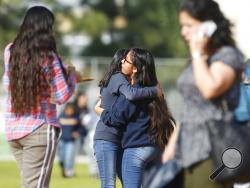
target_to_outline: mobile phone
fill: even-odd
[[[206,35],[207,37],[211,37],[216,30],[217,28],[217,26],[215,22],[209,20],[209,21],[202,22],[200,26],[199,31],[201,34],[202,35]]]

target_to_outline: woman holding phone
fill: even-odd
[[[206,188],[225,187],[228,185],[221,185],[209,180],[209,177],[212,172],[212,164],[210,158],[211,145],[206,122],[214,120],[225,120],[225,114],[232,114],[238,102],[239,95],[240,73],[242,67],[243,57],[241,53],[238,49],[232,36],[231,27],[231,22],[224,16],[216,2],[212,0],[185,0],[181,7],[179,14],[179,19],[181,27],[181,35],[188,46],[191,57],[185,69],[178,79],[178,88],[183,98],[184,103],[181,109],[181,116],[177,118],[180,122],[181,126],[177,148],[176,157],[180,162],[184,169],[185,187],[190,188]],[[208,33],[209,28],[203,23],[207,21],[213,22],[217,29],[212,33]],[[227,108],[224,108],[224,103]]]

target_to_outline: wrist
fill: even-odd
[[[207,55],[202,53],[198,51],[193,51],[195,52],[192,52],[191,56],[193,61],[194,60],[199,60],[203,59],[206,60],[207,59]]]

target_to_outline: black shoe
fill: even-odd
[[[64,166],[63,162],[59,162],[59,164],[61,171],[61,176],[65,178],[66,177],[64,171]]]

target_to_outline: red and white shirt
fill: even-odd
[[[57,115],[56,110],[56,104],[62,104],[66,102],[71,97],[73,93],[75,88],[76,78],[74,74],[70,75],[68,80],[65,79],[59,58],[54,54],[54,59],[52,65],[52,78],[49,83],[49,89],[44,91],[43,91],[41,100],[35,113],[28,113],[21,116],[16,116],[12,109],[11,102],[11,97],[9,87],[9,81],[10,83],[9,74],[10,76],[9,67],[10,53],[10,49],[11,43],[5,48],[4,55],[4,70],[3,81],[5,88],[7,92],[7,108],[5,114],[5,127],[6,137],[8,141],[22,138],[30,134],[43,124],[46,124],[59,127],[58,121],[56,115]],[[53,96],[53,103],[51,103],[51,96]],[[46,70],[46,65],[44,67]]]

